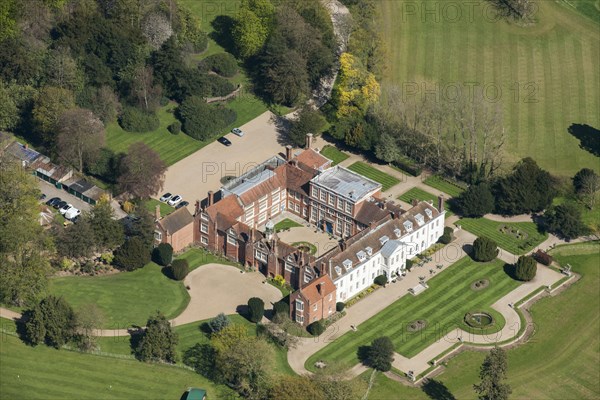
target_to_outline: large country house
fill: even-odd
[[[331,301],[335,312],[335,302],[346,301],[371,285],[375,277],[382,274],[392,277],[404,272],[407,260],[433,245],[443,233],[445,215],[442,197],[435,206],[429,202],[414,203],[407,211],[395,203],[384,199],[381,193],[381,184],[340,166],[331,166],[331,161],[311,147],[312,135],[307,135],[307,149],[295,154],[289,145],[284,157],[274,156],[240,176],[228,182],[216,193],[210,191],[205,202],[197,201],[193,219],[193,243],[250,268],[255,268],[268,277],[282,276],[297,292],[292,296],[291,313],[293,319],[305,325],[328,316]],[[305,220],[308,224],[338,239],[339,245],[317,257],[280,240],[273,228],[273,219],[281,218],[283,213],[290,213]],[[164,234],[166,221],[157,222],[157,229]]]

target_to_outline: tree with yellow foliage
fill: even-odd
[[[368,71],[361,61],[349,53],[343,53],[340,57],[340,63],[339,82],[336,90],[335,97],[338,107],[337,116],[340,118],[349,116],[357,112],[364,113],[369,106],[378,100],[381,92],[380,86],[375,77],[372,73]]]

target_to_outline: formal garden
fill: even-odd
[[[545,233],[541,233],[537,225],[531,222],[521,222],[511,223],[494,221],[483,218],[463,218],[455,223],[476,236],[485,236],[495,241],[498,246],[512,254],[519,255],[524,254],[534,249],[549,236]]]
[[[452,197],[457,197],[466,189],[466,185],[463,183],[454,182],[448,179],[438,175],[433,175],[425,179],[424,183],[429,186],[445,193]]]
[[[344,161],[349,158],[349,155],[338,149],[335,146],[327,145],[321,149],[320,153],[328,159],[332,160],[332,165],[336,165]]]
[[[397,178],[383,172],[378,169],[358,160],[347,168],[359,174],[375,181],[382,185],[382,191],[385,191],[389,189],[400,182]]]
[[[306,369],[314,371],[316,361],[332,362],[350,368],[359,362],[357,351],[359,347],[368,345],[376,337],[387,336],[391,339],[396,352],[410,358],[456,327],[468,330],[469,326],[464,321],[466,313],[482,310],[493,316],[495,323],[484,329],[477,328],[474,332],[491,333],[499,330],[505,325],[502,315],[489,308],[493,303],[520,285],[505,272],[504,262],[497,260],[487,263],[478,263],[465,256],[444,271],[427,282],[429,288],[417,296],[404,296],[373,317],[358,326],[356,332],[352,331],[346,333],[310,357],[305,364]],[[473,281],[486,280],[490,283],[484,290],[477,291],[470,288]],[[425,324],[425,329],[414,329]]]

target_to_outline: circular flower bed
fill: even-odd
[[[482,329],[490,326],[494,324],[494,319],[490,313],[479,311],[477,312],[470,312],[465,315],[464,320],[467,325],[473,328]]]
[[[481,279],[472,283],[470,287],[471,287],[472,290],[479,291],[484,289],[488,287],[490,283],[488,279]]]
[[[427,326],[427,322],[424,320],[417,320],[412,322],[407,325],[407,331],[410,332],[415,332],[419,331],[423,329]]]
[[[292,245],[302,251],[307,252],[312,255],[316,254],[317,250],[316,246],[314,244],[307,242],[294,242],[296,243],[292,243]]]

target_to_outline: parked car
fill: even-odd
[[[233,128],[231,132],[240,137],[242,137],[244,136],[244,132],[239,128]]]
[[[228,147],[231,146],[232,143],[228,139],[224,137],[219,137],[221,138],[217,139],[218,142]]]
[[[61,201],[63,201],[58,197],[54,197],[52,198],[46,202],[46,205],[53,207],[56,204]]]
[[[183,201],[179,203],[175,208],[178,209],[185,207],[189,205],[189,202],[185,201]]]
[[[182,197],[178,195],[174,195],[167,203],[169,203],[167,204],[174,207],[182,201]]]
[[[64,217],[69,220],[74,221],[74,219],[78,217],[81,213],[82,212],[78,209],[74,207],[71,207],[66,213],[65,211]]]
[[[164,194],[162,194],[164,195],[160,197],[160,201],[163,202],[165,202],[169,200],[170,198],[171,200],[172,194],[168,192]]]
[[[67,205],[67,202],[62,200],[58,201],[59,202],[54,203],[53,208],[56,209],[60,209],[66,205]]]
[[[65,204],[64,206],[59,209],[60,214],[65,215],[70,209],[75,208],[71,205],[73,204]]]
[[[40,201],[42,201],[46,199],[47,198],[46,194],[42,193],[39,198]]]

